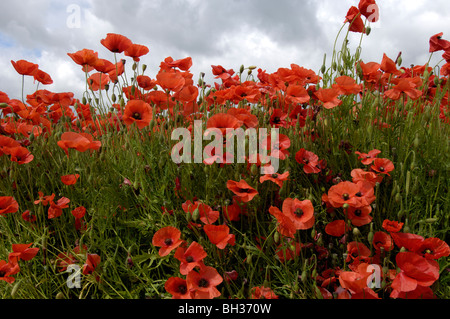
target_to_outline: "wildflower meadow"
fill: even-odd
[[[94,47],[66,53],[85,76],[85,91],[81,97],[71,92],[51,92],[44,87],[54,82],[49,71],[19,57],[11,57],[11,67],[17,71],[17,82],[33,77],[37,88],[22,87],[22,99],[10,99],[7,92],[0,92],[0,298],[5,299],[443,299],[450,298],[449,226],[450,214],[449,176],[450,150],[450,44],[443,33],[430,34],[429,43],[420,44],[430,58],[421,65],[409,65],[401,56],[387,56],[380,47],[380,61],[362,61],[363,41],[370,41],[371,28],[379,19],[376,1],[362,0],[350,7],[336,38],[332,56],[325,56],[319,71],[293,63],[270,74],[261,66],[214,66],[199,75],[190,73],[193,57],[166,57],[156,70],[149,70],[142,59],[152,57],[146,44],[133,43],[131,35],[108,33],[97,43],[111,51],[109,56],[100,57]],[[361,44],[354,49],[348,42],[349,34],[360,34]],[[430,64],[431,56],[443,55],[439,65]],[[205,81],[206,71],[214,76],[213,84]]]

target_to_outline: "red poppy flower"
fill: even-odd
[[[100,72],[99,72],[92,74],[87,80],[87,81],[89,88],[93,91],[104,90],[106,85],[110,82],[110,78],[108,74],[104,74]]]
[[[112,52],[117,53],[121,53],[126,50],[132,45],[132,41],[126,37],[120,34],[108,33],[105,39],[103,39],[100,41],[102,45]]]
[[[230,108],[227,110],[227,114],[229,114],[233,116],[243,123],[244,126],[248,128],[254,128],[258,126],[258,118],[247,109],[241,108]]]
[[[303,148],[302,148],[296,153],[295,158],[295,160],[300,164],[304,165],[303,167],[303,171],[307,174],[313,174],[318,173],[322,170],[318,167],[319,161],[319,157],[315,154]]]
[[[220,291],[215,287],[224,281],[215,268],[208,266],[202,266],[199,271],[192,271],[187,274],[186,280],[188,289],[194,293],[194,299],[212,299],[220,296],[221,295]]]
[[[208,205],[199,201],[194,201],[194,203],[193,203],[189,200],[182,204],[182,208],[186,213],[190,213],[192,216],[198,208],[199,218],[204,224],[212,224],[217,221],[220,215],[218,211],[215,211]]]
[[[28,149],[24,147],[20,146],[16,147],[14,147],[9,149],[8,151],[11,156],[11,161],[17,162],[19,164],[26,164],[31,162],[34,158],[34,157]]]
[[[48,210],[48,219],[52,219],[61,216],[62,212],[62,210],[69,207],[69,205],[70,199],[69,199],[65,197],[61,197],[56,203],[52,201],[50,202],[50,206]]]
[[[98,55],[98,53],[93,51],[94,50],[87,49],[83,49],[73,53],[67,53],[68,56],[71,57],[74,62],[82,66],[84,71],[87,72],[89,71],[89,68],[99,67],[103,65],[103,61],[99,60]]]
[[[336,220],[327,224],[325,228],[325,232],[330,236],[339,237],[343,235],[351,229],[346,223],[345,220]]]
[[[351,171],[352,181],[353,183],[357,183],[362,181],[366,181],[370,183],[373,187],[374,186],[382,181],[383,177],[382,175],[378,175],[374,172],[369,171],[365,171],[361,169],[357,168],[358,169],[354,169]]]
[[[80,176],[79,174],[71,174],[67,175],[61,176],[61,181],[66,185],[74,185],[76,183]]]
[[[420,300],[429,299],[437,299],[437,298],[433,291],[430,287],[421,286],[417,285],[415,289],[411,291],[404,292],[397,290],[392,290],[391,294],[389,296],[390,298],[397,299],[397,298],[404,299],[422,299]]]
[[[269,134],[262,144],[262,147],[267,150],[270,150],[270,156],[273,157],[283,160],[290,154],[288,149],[290,148],[291,142],[288,136],[284,134],[277,134],[276,138],[274,138],[273,145],[272,144],[272,138],[273,138],[271,134]],[[259,154],[260,158],[262,154]]]
[[[260,286],[256,286],[258,287],[253,287],[251,290],[251,299],[276,299],[280,298],[273,292],[273,290],[268,287]]]
[[[223,214],[228,220],[233,221],[239,221],[240,219],[240,215],[246,213],[245,208],[240,206],[236,201],[232,201],[234,202],[230,205],[226,205],[223,209]]]
[[[401,78],[397,80],[393,78],[392,82],[396,84],[390,89],[385,91],[384,96],[393,100],[399,100],[403,92],[405,94],[413,100],[416,100],[422,96],[422,91],[418,89],[419,85],[418,81],[422,81],[418,78]]]
[[[83,267],[82,273],[85,275],[87,275],[92,274],[100,263],[101,262],[101,258],[100,256],[96,254],[92,254],[88,253],[87,255],[87,259]]]
[[[165,283],[164,287],[167,292],[172,295],[172,299],[192,299],[192,294],[187,287],[187,284],[185,279],[177,277],[170,277]]]
[[[370,167],[372,170],[382,174],[391,175],[388,173],[394,170],[394,165],[389,159],[381,158],[376,158],[374,161],[372,166]]]
[[[181,72],[170,69],[170,71],[164,71],[160,70],[156,76],[157,84],[163,89],[168,91],[177,92],[181,90],[185,85],[186,84],[186,80],[181,73]]]
[[[180,239],[181,235],[181,231],[173,226],[167,226],[162,228],[155,233],[152,239],[152,245],[157,247],[161,247],[159,251],[159,256],[163,257],[169,254],[173,250],[179,246],[184,242]]]
[[[186,275],[192,271],[195,267],[199,267],[203,265],[203,260],[207,255],[204,249],[201,245],[194,241],[193,241],[187,249],[183,246],[179,246],[175,252],[174,257],[181,262],[180,267],[180,272],[182,275]]]
[[[369,257],[371,253],[369,248],[364,244],[360,242],[353,241],[347,244],[347,255],[346,262],[349,262],[356,259],[364,260],[368,258]]]
[[[229,227],[226,225],[214,225],[208,224],[203,227],[203,228],[211,243],[215,245],[220,249],[224,249],[225,248],[228,243],[232,246],[236,245],[235,244],[235,235],[229,233]]]
[[[339,95],[344,94],[342,95],[358,94],[361,92],[362,88],[361,84],[357,84],[354,78],[347,76],[340,76],[334,79],[336,83],[332,87],[337,90]]]
[[[19,206],[17,202],[13,197],[9,196],[0,196],[0,215],[4,215],[10,213],[14,213],[18,211]]]
[[[308,103],[310,99],[310,95],[309,95],[307,90],[301,85],[292,84],[287,87],[286,92],[286,98],[285,98],[288,103],[297,104],[299,104]]]
[[[284,113],[283,110],[279,109],[274,109],[269,120],[270,125],[277,128],[282,127],[287,127],[288,124],[286,120],[288,114]]]
[[[351,292],[353,300],[353,295],[362,291],[367,287],[367,281],[371,273],[364,270],[367,269],[369,264],[363,263],[356,269],[359,271],[344,271],[340,272],[339,277],[339,282],[342,288],[348,289]]]
[[[136,44],[131,44],[124,52],[125,55],[133,58],[134,61],[138,62],[140,61],[140,57],[147,54],[149,51],[148,47],[144,45]]]
[[[342,104],[342,100],[339,100],[338,98],[340,91],[334,88],[321,88],[314,93],[318,100],[319,100],[323,103],[323,107],[327,109],[331,109]]]
[[[375,250],[380,251],[381,247],[385,250],[383,251],[389,251],[393,249],[393,244],[392,239],[390,235],[382,231],[379,231],[374,234],[372,244],[375,249]]]
[[[435,281],[439,279],[439,264],[434,260],[427,259],[413,252],[399,252],[396,256],[396,262],[401,271],[395,278],[392,283],[391,287],[395,290],[406,292],[414,290],[418,286],[431,286]]]
[[[10,149],[14,147],[18,147],[22,145],[19,142],[12,138],[8,136],[2,135],[0,135],[0,156],[4,154],[10,154]]]
[[[403,223],[396,221],[391,221],[387,219],[385,219],[382,224],[382,228],[389,232],[399,232],[404,224],[405,223]]]
[[[72,215],[77,219],[79,219],[83,218],[86,212],[86,208],[83,206],[79,206],[71,211]]]
[[[34,201],[34,204],[38,204],[41,203],[44,205],[42,206],[46,206],[51,202],[52,202],[55,196],[54,192],[52,195],[44,196],[44,194],[43,193],[39,191],[38,193],[39,197],[39,199]]]
[[[314,213],[314,209],[312,204],[310,200],[305,200],[301,201],[297,199],[287,198],[283,201],[282,209],[283,213],[291,219],[294,225],[295,229],[302,230],[311,228],[314,224],[315,220]]]
[[[123,116],[123,120],[126,125],[132,125],[134,122],[140,130],[141,129],[149,125],[151,121],[153,116],[152,107],[147,103],[141,100],[129,100],[125,106],[124,114]]]
[[[383,54],[383,58],[380,67],[380,69],[386,73],[391,74],[398,75],[402,74],[402,72],[398,70],[395,62],[391,59],[384,53]]]
[[[379,11],[378,6],[375,1],[376,0],[360,0],[359,5],[358,3],[358,8],[361,14],[368,19],[370,19],[369,22],[374,23],[378,21],[379,19]]]
[[[349,206],[349,207],[346,212],[347,212],[347,216],[351,221],[352,225],[357,226],[357,227],[369,224],[372,220],[372,216],[370,216],[371,210],[372,212],[372,208],[369,204],[365,206],[357,206],[359,207]]]
[[[47,73],[39,69],[37,69],[33,74],[34,79],[44,85],[48,85],[53,83],[53,81],[50,75]]]
[[[37,220],[37,216],[35,214],[28,210],[27,210],[23,212],[21,216],[24,221],[33,223],[34,222]]]
[[[33,76],[35,72],[38,68],[39,67],[38,64],[36,64],[29,62],[25,60],[19,60],[15,62],[12,59],[11,62],[14,68],[18,73],[22,75],[26,75]]]
[[[4,260],[0,260],[0,280],[6,281],[6,282],[10,284],[14,282],[15,278],[10,276],[17,274],[20,270],[18,263],[14,262],[13,263],[9,262],[7,262]]]
[[[361,17],[361,13],[357,7],[353,6],[348,10],[344,23],[348,22],[350,23],[349,30],[349,31],[354,32],[360,33],[364,33],[365,31],[364,23]]]
[[[431,37],[430,36],[429,45],[430,45],[429,50],[430,53],[442,50],[446,51],[450,49],[450,42],[446,40],[442,39],[443,32],[439,32],[441,33],[436,34]]]
[[[242,123],[242,122],[232,115],[225,113],[216,113],[207,120],[206,127],[208,129],[216,129],[220,130],[221,134],[226,137],[227,129],[236,129],[241,127]]]
[[[64,132],[61,136],[61,140],[56,143],[62,148],[69,158],[68,148],[75,149],[78,151],[83,152],[89,150],[98,150],[101,146],[101,141],[94,141],[92,135],[85,133],[78,133],[69,131],[71,132]]]
[[[31,244],[13,244],[12,247],[13,252],[9,254],[8,258],[11,263],[13,261],[16,262],[19,260],[23,260],[27,261],[30,260],[35,257],[39,250],[39,248],[28,248],[34,243],[29,243]]]
[[[266,174],[260,177],[260,183],[262,183],[265,181],[271,181],[276,184],[281,188],[283,186],[283,182],[287,180],[288,180],[289,174],[289,173],[287,170],[285,173],[281,174],[276,173],[272,174]]]
[[[422,243],[415,249],[415,252],[419,254],[427,259],[438,259],[442,257],[448,257],[450,254],[450,248],[448,244],[444,241],[438,238],[433,237],[424,239]]]
[[[366,154],[366,153],[362,153],[358,151],[355,151],[355,154],[359,155],[358,158],[359,159],[360,159],[362,164],[367,165],[371,164],[377,157],[377,155],[381,153],[381,151],[376,149],[373,149]]]
[[[250,186],[248,184],[245,180],[241,180],[238,182],[230,180],[228,180],[227,183],[227,188],[239,197],[240,201],[245,202],[243,203],[248,202],[252,200],[258,193],[259,192]]]
[[[328,192],[328,199],[331,205],[336,208],[341,207],[345,204],[347,204],[351,206],[357,204],[355,197],[356,193],[360,192],[360,187],[355,183],[348,181],[344,181],[332,186],[331,186]]]
[[[152,80],[149,76],[143,75],[138,75],[136,78],[139,87],[140,87],[145,90],[150,90],[154,88],[157,84],[156,80]]]
[[[272,205],[269,209],[269,213],[275,217],[278,223],[277,230],[281,235],[291,238],[295,238],[294,237],[296,231],[296,227],[294,223],[290,217],[286,215],[280,210],[276,207]]]
[[[178,68],[183,71],[188,71],[192,65],[192,59],[191,57],[187,57],[182,59],[175,60],[174,61],[172,57],[168,57],[160,64],[160,68],[166,70],[172,68]]]

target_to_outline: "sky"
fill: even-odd
[[[118,33],[126,36],[134,43],[145,45],[149,48],[149,53],[141,58],[141,64],[147,64],[146,75],[155,78],[162,60],[170,56],[175,60],[190,56],[194,62],[191,70],[195,83],[203,71],[207,85],[217,81],[211,73],[211,65],[221,65],[225,68],[238,71],[241,65],[247,67],[252,65],[271,73],[282,67],[289,67],[293,63],[318,72],[326,54],[329,67],[334,42],[350,7],[359,5],[357,0],[146,0],[1,0],[0,5],[0,91],[7,93],[10,99],[21,98],[22,78],[14,69],[11,62],[23,59],[35,63],[52,77],[54,84],[38,86],[53,92],[75,92],[75,97],[80,99],[85,88],[85,76],[81,69],[67,54],[86,48],[99,52],[99,57],[113,61],[114,55],[100,44],[100,40],[106,37],[106,33]],[[401,50],[404,66],[425,64],[430,57],[428,50],[430,36],[444,31],[443,38],[450,40],[450,2],[446,0],[377,0],[380,17],[378,22],[371,24],[372,31],[369,36],[363,38],[361,59],[365,62],[381,62],[384,53],[394,60]],[[31,77],[25,77],[24,94],[31,94],[38,88]],[[350,34],[350,47],[356,48],[361,34]],[[440,54],[433,54],[430,66],[437,64],[441,59]]]

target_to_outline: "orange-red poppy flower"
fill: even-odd
[[[361,181],[365,181],[369,182],[372,186],[374,186],[382,181],[383,177],[382,175],[378,175],[374,172],[368,171],[361,170],[363,169],[356,168],[351,171],[352,181],[353,183],[357,183]]]
[[[311,228],[314,224],[315,220],[314,213],[314,209],[311,201],[307,199],[302,201],[298,200],[299,199],[286,198],[283,202],[282,208],[282,212],[291,219],[294,225],[296,230],[302,230]]]
[[[134,61],[139,62],[141,57],[147,54],[149,51],[148,47],[144,45],[136,44],[131,44],[124,52],[125,55],[133,58]]]
[[[386,219],[385,219],[382,224],[382,228],[389,232],[399,232],[404,224],[404,223],[399,222],[397,221],[393,221]]]
[[[11,156],[10,160],[16,162],[19,164],[26,164],[31,162],[34,158],[34,157],[28,149],[24,147],[20,146],[16,147],[11,147],[8,151]]]
[[[448,257],[450,254],[450,248],[448,244],[444,241],[438,238],[432,237],[423,240],[423,241],[414,251],[427,259],[438,259],[442,257]]]
[[[227,110],[227,114],[229,114],[235,117],[240,121],[248,128],[254,128],[258,126],[258,119],[255,114],[251,114],[250,110],[243,108],[230,108]]]
[[[56,143],[62,148],[68,157],[69,157],[68,149],[76,149],[77,151],[84,152],[88,150],[98,150],[101,146],[101,141],[94,141],[92,135],[88,133],[78,133],[70,131],[68,132],[64,132],[61,136],[61,140]]]
[[[289,174],[289,172],[287,171],[282,174],[275,173],[273,174],[266,174],[260,177],[260,183],[262,183],[265,181],[271,181],[276,184],[281,188],[283,184],[284,181],[288,180]]]
[[[217,113],[212,116],[207,120],[206,127],[208,129],[219,129],[223,136],[226,136],[226,133],[227,129],[236,129],[242,126],[242,122],[235,117],[235,116],[225,113]]]
[[[323,107],[327,109],[331,109],[342,104],[342,100],[339,100],[338,97],[340,93],[340,89],[338,89],[331,87],[333,88],[321,88],[314,93],[314,94],[317,98],[317,99],[323,103]]]
[[[228,243],[232,246],[236,245],[235,244],[235,235],[229,233],[230,229],[227,225],[216,225],[208,224],[203,227],[203,228],[208,238],[212,244],[216,245],[219,249],[223,249],[225,248]]]
[[[278,222],[277,231],[282,235],[293,239],[297,229],[292,219],[281,211],[281,210],[274,206],[269,207],[269,213],[276,218],[277,222]]]
[[[37,216],[32,212],[29,210],[27,210],[23,212],[21,216],[24,221],[32,223],[36,221],[37,220]]]
[[[77,181],[80,176],[79,174],[70,174],[62,176],[61,177],[61,181],[66,185],[74,185]]]
[[[25,60],[19,60],[15,62],[16,61],[11,60],[11,62],[14,68],[18,73],[22,75],[26,75],[33,76],[36,70],[38,69],[39,65],[34,63],[29,62]]]
[[[391,59],[384,53],[383,54],[383,58],[381,62],[380,69],[386,73],[396,75],[398,76],[399,75],[403,73],[401,71],[397,69],[396,63]]]
[[[100,263],[101,262],[101,258],[100,256],[96,254],[91,254],[89,253],[88,252],[86,261],[83,267],[82,273],[85,275],[87,275],[92,274]]]
[[[126,125],[132,125],[134,122],[140,130],[141,129],[149,125],[152,119],[153,115],[152,108],[149,104],[144,101],[140,100],[129,100],[125,106],[125,112],[124,110],[123,120]]]
[[[182,247],[184,246],[179,246],[176,250],[174,256],[176,259],[180,261],[180,272],[182,275],[186,275],[190,272],[196,267],[201,267],[203,264],[203,259],[207,257],[207,254],[202,245],[201,245],[195,241],[193,241],[188,248]]]
[[[419,81],[422,81],[417,77],[415,78],[407,78],[393,79],[392,82],[397,84],[390,89],[385,91],[384,96],[393,100],[397,100],[401,97],[403,92],[405,94],[413,100],[416,100],[422,96],[422,91],[416,88],[420,85]]]
[[[39,199],[34,201],[34,204],[38,205],[36,204],[42,203],[43,206],[47,206],[50,202],[52,202],[55,196],[54,192],[52,195],[44,196],[44,194],[40,191],[38,192],[39,198]]]
[[[372,220],[372,216],[369,215],[372,211],[372,207],[370,205],[366,205],[364,206],[349,206],[349,207],[346,212],[347,212],[347,217],[349,218],[353,226],[361,226],[369,224]]]
[[[367,165],[371,164],[375,159],[377,156],[377,155],[381,153],[381,151],[377,149],[373,149],[366,154],[367,153],[362,153],[358,151],[354,151],[356,152],[354,153],[358,155],[358,159],[360,159],[362,164]]]
[[[62,210],[69,207],[70,199],[69,199],[65,197],[61,197],[56,203],[52,201],[50,202],[50,206],[48,210],[48,219],[52,219],[61,216],[62,212]]]
[[[252,200],[258,193],[258,191],[251,187],[245,180],[241,180],[238,182],[230,180],[228,180],[227,183],[227,188],[235,194],[235,195],[239,197],[240,201],[245,202],[243,203],[248,202]]]
[[[332,87],[333,88],[337,90],[339,95],[344,95],[357,94],[361,92],[362,91],[362,87],[361,85],[356,83],[355,79],[351,77],[343,75],[336,78],[335,79],[336,84],[333,84]]]
[[[33,74],[34,79],[44,85],[48,85],[53,83],[53,81],[50,75],[47,73],[39,69],[37,69]]]
[[[17,274],[20,270],[19,264],[16,262],[7,262],[4,260],[0,260],[0,280],[6,281],[6,282],[10,284],[14,282],[15,278],[10,276]]]
[[[389,251],[393,249],[393,243],[392,239],[390,235],[382,231],[377,231],[379,232],[375,232],[372,242],[372,244],[376,251],[380,251],[381,247],[382,249],[383,247],[384,251]]]
[[[106,85],[110,82],[110,78],[108,74],[104,74],[100,72],[99,72],[92,74],[87,80],[88,85],[90,90],[94,91],[103,90],[104,90]]]
[[[210,266],[202,266],[199,271],[192,271],[187,274],[186,280],[188,289],[194,293],[194,299],[212,299],[220,296],[221,292],[215,287],[222,283],[223,279],[219,274],[216,269]]]
[[[170,71],[160,70],[156,76],[157,84],[162,88],[169,91],[176,92],[180,91],[185,85],[186,81],[186,80],[180,72],[173,69],[168,70]]]
[[[109,51],[116,53],[121,53],[126,50],[132,45],[132,41],[126,37],[122,35],[113,33],[108,33],[105,39],[103,39],[100,41],[102,45],[106,47]]]
[[[353,299],[353,295],[360,292],[367,288],[367,279],[373,274],[368,270],[370,265],[366,263],[362,263],[353,271],[341,271],[339,275],[339,282],[343,288],[348,289],[351,293]]]
[[[84,217],[86,212],[86,208],[84,206],[81,206],[77,207],[71,211],[72,215],[77,219],[80,219]]]
[[[181,231],[175,227],[171,226],[166,226],[166,227],[159,229],[154,235],[152,239],[152,245],[157,247],[161,247],[159,250],[159,255],[162,257],[166,256],[173,250],[179,246],[184,242],[180,239],[181,235]]]
[[[413,252],[399,252],[396,256],[396,264],[401,270],[392,282],[391,287],[395,290],[403,292],[413,291],[418,286],[431,286],[435,281],[439,279],[439,264],[434,260],[425,258]]]
[[[11,196],[0,196],[0,215],[4,215],[10,213],[14,213],[18,211],[19,206],[16,200]]]
[[[295,159],[298,163],[303,165],[303,171],[307,174],[319,173],[322,170],[318,167],[319,161],[319,157],[315,154],[303,148],[302,148],[295,154]]]
[[[190,213],[192,216],[197,209],[199,214],[199,219],[205,224],[212,224],[217,221],[220,215],[218,211],[215,211],[208,205],[199,201],[194,201],[194,203],[193,203],[189,200],[182,204],[182,208],[186,213]]]
[[[358,8],[361,14],[368,19],[370,23],[374,23],[378,21],[379,19],[379,10],[378,6],[375,1],[376,0],[360,0],[359,5],[358,3]]]
[[[376,158],[373,163],[370,167],[372,170],[381,174],[391,175],[388,173],[394,170],[394,165],[389,159],[383,158]]]
[[[183,71],[188,71],[192,65],[192,59],[191,57],[187,57],[182,59],[175,60],[174,61],[172,57],[168,57],[160,64],[160,68],[164,70],[167,70],[171,68],[178,68]]]
[[[67,54],[75,63],[80,65],[82,66],[84,71],[86,72],[90,71],[90,69],[102,66],[103,62],[98,58],[98,52],[94,52],[93,50],[87,49],[83,49],[73,53],[67,53]]]
[[[187,286],[186,279],[181,278],[177,277],[170,277],[165,283],[164,287],[167,292],[172,295],[172,299],[192,299],[192,294],[189,290]]]
[[[326,234],[331,235],[329,236],[339,237],[343,235],[351,229],[346,223],[345,220],[336,220],[331,222],[326,225],[325,230]]]
[[[143,75],[138,75],[136,78],[136,80],[138,84],[138,86],[145,90],[150,90],[154,88],[157,84],[156,80],[152,80],[149,76]]]
[[[12,247],[13,252],[9,253],[9,254],[8,258],[10,262],[14,261],[16,262],[20,260],[24,260],[26,261],[30,260],[36,256],[39,250],[39,248],[30,248],[30,246],[34,243],[29,243],[31,244],[13,244]]]
[[[251,299],[278,299],[279,297],[275,294],[273,290],[268,287],[260,286],[256,286],[251,289]]]
[[[344,181],[332,186],[331,186],[328,192],[328,199],[331,205],[336,208],[341,207],[345,204],[352,206],[354,206],[357,202],[355,198],[356,193],[360,191],[360,187],[355,183],[348,181]]]
[[[350,23],[349,30],[349,31],[354,32],[360,33],[364,33],[365,31],[364,23],[361,17],[361,13],[357,7],[353,6],[348,10],[344,23],[348,22]]]
[[[450,49],[450,41],[442,39],[443,33],[444,32],[439,32],[441,33],[436,34],[431,37],[430,36],[429,45],[429,53],[434,52],[442,50],[446,51]]]
[[[368,259],[371,253],[370,250],[364,243],[360,242],[353,241],[347,244],[347,255],[346,262],[349,262],[356,259],[363,260]]]

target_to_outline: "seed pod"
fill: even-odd
[[[280,239],[280,235],[278,231],[275,232],[273,238],[274,236],[274,241],[277,245],[278,244]]]
[[[192,215],[192,219],[195,221],[197,221],[200,216],[199,210],[198,206],[194,211]]]

